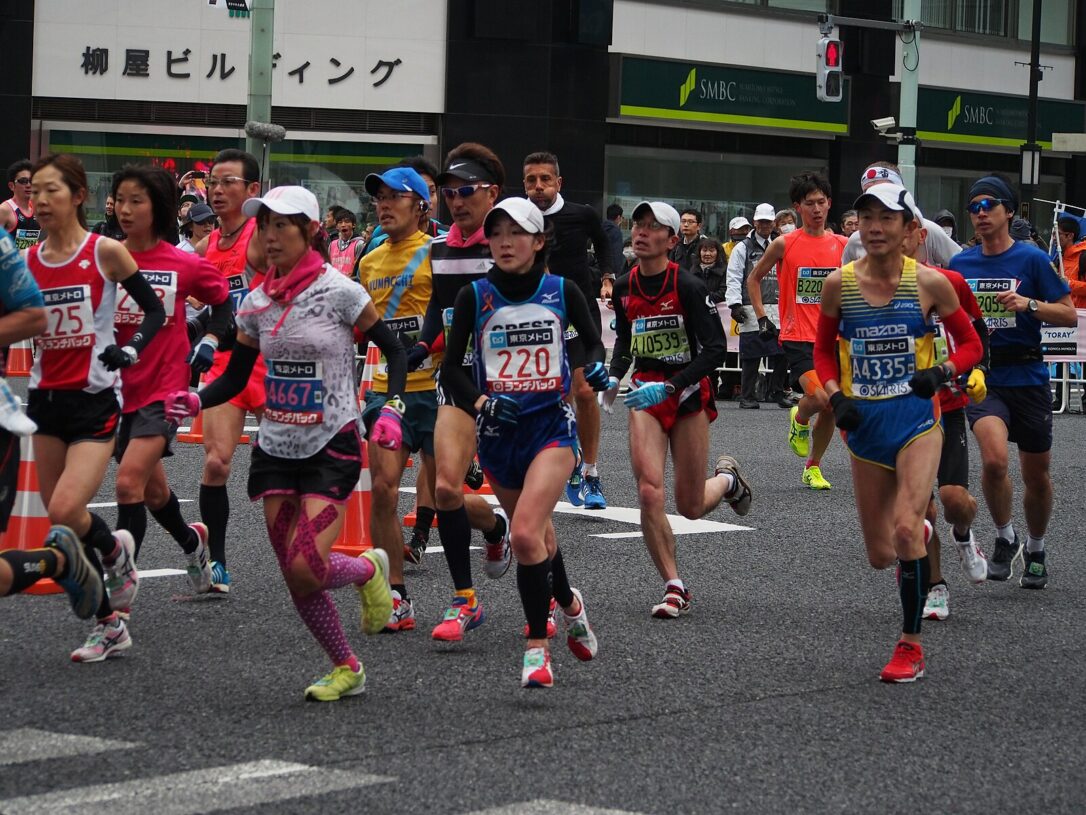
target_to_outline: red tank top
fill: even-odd
[[[249,219],[242,228],[241,233],[230,248],[224,250],[220,248],[221,230],[217,228],[210,234],[205,258],[214,266],[220,270],[227,282],[230,298],[235,312],[250,289],[260,285],[264,276],[264,272],[251,272],[247,267],[247,251],[250,240],[256,228],[256,219]]]
[[[785,246],[783,257],[778,264],[779,304],[781,322],[780,339],[785,341],[814,343],[820,311],[822,285],[830,273],[840,267],[843,250],[847,240],[842,236],[827,232],[818,237],[811,236],[802,228],[784,236]]]
[[[47,326],[36,342],[39,352],[33,366],[29,388],[45,390],[79,390],[94,393],[119,385],[120,378],[118,372],[108,372],[97,357],[114,340],[113,324],[116,296],[116,284],[105,278],[99,267],[96,249],[101,236],[89,232],[74,256],[59,264],[46,263],[40,256],[41,244],[30,247],[27,254],[27,263],[41,290],[47,317]]]

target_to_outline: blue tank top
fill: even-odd
[[[846,396],[862,400],[879,400],[911,395],[909,381],[915,371],[935,364],[933,326],[925,319],[919,297],[915,260],[905,257],[901,278],[893,297],[883,306],[873,306],[867,303],[858,286],[853,262],[841,268],[842,278],[838,349],[841,374],[840,385]]]
[[[476,304],[474,339],[475,352],[472,367],[477,388],[488,396],[507,395],[520,402],[522,413],[527,414],[550,408],[561,401],[570,389],[570,367],[563,334],[568,325],[563,278],[547,273],[543,275],[535,292],[526,301],[510,302],[485,278],[474,281]]]

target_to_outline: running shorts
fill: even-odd
[[[260,449],[258,440],[252,451],[248,484],[248,495],[253,501],[276,495],[295,496],[301,498],[316,497],[337,504],[346,503],[359,480],[362,463],[362,443],[356,422],[352,421],[330,440],[326,446],[312,456],[301,459],[290,459],[269,455]]]
[[[970,428],[974,427],[977,421],[988,416],[998,416],[1008,428],[1009,440],[1017,445],[1020,451],[1030,453],[1045,453],[1051,449],[1053,436],[1052,429],[1052,398],[1050,388],[1048,384],[1010,387],[1000,386],[989,386],[986,400],[978,404],[971,404],[966,407]]]
[[[800,380],[802,376],[815,370],[815,365],[813,360],[814,342],[806,342],[782,341],[781,345],[787,361],[789,382],[791,389],[798,394],[805,393]]]
[[[265,385],[266,365],[262,356],[258,356],[248,382],[241,393],[229,400],[229,404],[243,411],[253,413],[263,410],[266,400]],[[203,377],[203,384],[208,384],[221,376],[225,371],[231,355],[231,351],[216,351],[211,369]]]
[[[668,397],[665,401],[649,408],[645,412],[654,417],[658,421],[665,433],[669,433],[680,419],[705,411],[710,423],[717,418],[712,384],[708,378],[703,378],[700,382]],[[631,382],[634,386],[649,382],[662,382],[668,378],[662,373],[653,371],[640,371],[632,375]]]
[[[177,431],[177,424],[166,419],[163,401],[156,401],[134,411],[121,414],[118,431],[117,442],[113,457],[120,463],[130,439],[160,436],[164,437],[166,442],[162,457],[173,456],[171,445]]]
[[[523,487],[525,477],[537,454],[542,450],[554,447],[577,447],[576,419],[574,409],[565,401],[554,404],[554,408],[521,415],[515,426],[505,430],[496,431],[489,428],[478,431],[478,453],[479,461],[490,483],[509,489],[519,489]]]
[[[120,418],[120,406],[115,390],[108,388],[97,393],[88,393],[84,391],[46,390],[29,390],[27,415],[38,425],[38,434],[56,437],[68,445],[85,441],[102,442],[112,441],[115,437]]]
[[[405,411],[401,421],[404,448],[413,453],[422,452],[430,456],[434,456],[434,431],[437,414],[437,398],[435,390],[402,393],[401,398],[405,405]],[[385,402],[386,394],[367,389],[362,417],[365,425],[367,438]]]
[[[858,460],[872,463],[890,470],[895,470],[898,453],[918,438],[941,428],[937,402],[908,395],[882,400],[853,400],[863,417],[857,430],[841,433],[851,455]]]

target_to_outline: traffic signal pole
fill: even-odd
[[[247,121],[271,122],[272,92],[272,67],[274,8],[275,0],[251,0],[249,79],[249,88],[247,110]],[[263,143],[260,139],[247,135],[246,142],[246,151],[253,155],[258,155]]]

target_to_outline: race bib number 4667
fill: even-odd
[[[835,269],[834,267],[799,267],[796,283],[796,303],[804,305],[820,305],[822,291],[825,280]]]
[[[323,423],[323,385],[322,364],[317,361],[267,360],[266,391],[266,403],[265,414],[269,420],[284,424],[303,425],[314,425]]]

